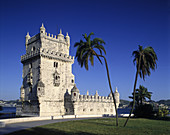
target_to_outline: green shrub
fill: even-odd
[[[169,110],[168,110],[165,108],[159,108],[159,110],[157,112],[157,116],[160,117],[165,117],[169,114]]]
[[[153,106],[150,104],[141,104],[143,105],[136,106],[134,112],[134,116],[140,118],[150,118],[154,116]]]

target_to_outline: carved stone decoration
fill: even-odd
[[[54,81],[53,82],[54,86],[57,86],[57,88],[60,84],[60,75],[56,70],[55,73],[54,72],[53,77]]]
[[[20,89],[20,93],[21,97],[20,96],[22,102],[23,101],[25,100],[25,91],[23,85],[22,85]]]
[[[45,86],[43,82],[40,80],[37,85],[37,96],[40,97],[44,96],[45,94],[45,89],[44,91]]]
[[[32,77],[33,79],[32,73],[32,69],[30,69],[28,74],[27,77],[27,83],[30,85],[32,85],[33,82]]]

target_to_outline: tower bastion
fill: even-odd
[[[89,95],[87,91],[87,95],[81,95],[78,89],[75,84],[75,78],[72,72],[72,65],[74,62],[74,56],[70,56],[69,52],[70,44],[70,38],[67,32],[65,37],[60,29],[59,35],[55,35],[47,33],[43,23],[40,28],[40,32],[34,36],[31,37],[28,32],[25,38],[26,54],[21,56],[21,62],[23,65],[23,69],[22,76],[23,80],[22,85],[20,89],[20,98],[22,102],[21,115],[29,115],[48,116],[71,115],[98,115],[108,114],[115,115],[114,104],[113,99],[111,93],[107,96],[100,96],[96,91],[95,95]],[[119,105],[119,94],[116,87],[115,94],[117,108]]]

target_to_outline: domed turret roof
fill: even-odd
[[[109,93],[108,97],[113,97],[111,91],[110,94]]]
[[[79,91],[77,87],[76,88],[76,84],[74,84],[74,86],[71,90],[71,92],[78,92],[79,94]]]
[[[118,93],[117,86],[114,93]]]
[[[37,85],[37,87],[45,87],[44,83],[40,80]]]

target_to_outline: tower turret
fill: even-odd
[[[44,84],[40,79],[37,84],[37,96],[40,97],[45,95],[44,87],[46,86]]]
[[[96,92],[94,96],[97,97],[99,96],[98,91],[97,93],[97,89]]]
[[[28,41],[30,38],[29,32],[27,32],[27,34],[25,38],[25,41],[26,49],[27,51],[27,47]]]
[[[116,100],[116,104],[119,105],[119,101],[120,103],[119,98],[119,94],[116,86],[116,89],[114,93],[115,98]],[[117,105],[117,107],[118,107],[118,106]]]
[[[70,44],[70,36],[69,38],[68,31],[65,38],[65,39],[68,46],[69,48]]]
[[[60,41],[64,40],[64,35],[62,34],[62,30],[60,28],[60,32],[57,36],[57,37]]]
[[[46,29],[45,28],[42,22],[42,26],[40,28],[40,33],[46,34],[45,33]]]
[[[76,88],[76,84],[74,84],[74,86],[71,91],[71,97],[73,102],[77,101],[77,100],[79,96],[79,91],[77,87]]]
[[[87,89],[87,95],[89,95],[89,91]]]
[[[112,94],[112,92],[109,92],[111,93],[107,96],[109,97],[113,97]]]

